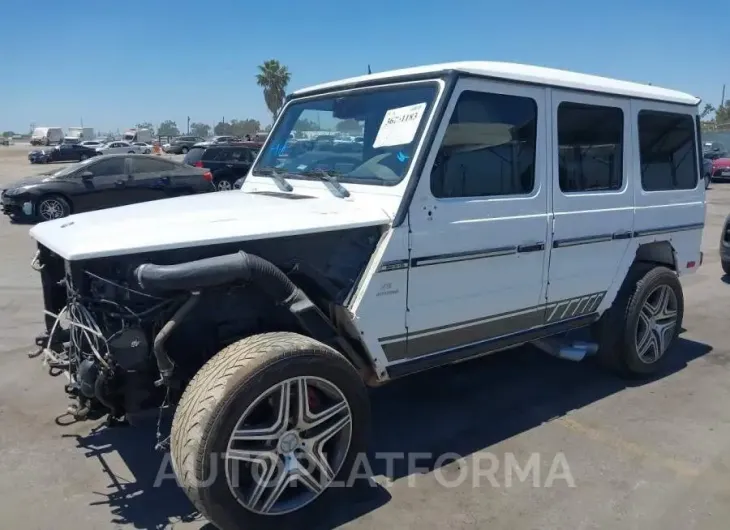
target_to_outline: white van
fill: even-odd
[[[62,128],[58,127],[36,127],[33,132],[30,141],[31,145],[49,145],[62,143],[64,136]]]
[[[151,129],[137,129],[133,128],[126,131],[123,135],[123,139],[125,142],[134,143],[138,142],[145,143],[151,143],[153,140],[153,135]]]
[[[66,141],[70,140],[73,142],[79,143],[80,142],[93,140],[95,136],[93,128],[83,127],[69,127],[67,135],[65,137]]]
[[[255,527],[311,526],[310,517],[327,508],[325,489],[353,478],[369,437],[370,409],[366,387],[528,343],[571,362],[593,355],[612,369],[631,377],[651,376],[678,352],[673,346],[682,329],[683,293],[679,278],[699,269],[705,213],[705,189],[700,174],[698,97],[658,87],[533,66],[490,62],[462,62],[383,72],[299,90],[290,96],[239,190],[147,202],[40,223],[30,230],[40,249],[34,266],[41,274],[48,318],[46,325],[51,336],[62,313],[101,337],[93,343],[72,334],[70,350],[47,334],[42,345],[59,350],[49,357],[70,374],[67,393],[76,396],[75,416],[82,418],[94,407],[106,407],[113,417],[129,417],[144,408],[156,386],[184,389],[173,419],[170,442],[173,469],[196,508],[218,528]],[[305,125],[302,118],[330,126],[354,119],[363,125],[363,148],[350,152],[306,152],[280,168],[278,158],[291,133]],[[106,319],[109,305],[136,308]],[[224,459],[217,474],[208,463]],[[577,342],[575,329],[587,335]]]

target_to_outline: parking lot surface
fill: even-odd
[[[371,460],[376,481],[338,492],[342,499],[320,515],[321,527],[366,530],[383,528],[444,529],[503,528],[513,530],[554,529],[728,530],[730,522],[730,336],[726,335],[730,305],[730,281],[723,277],[717,251],[722,221],[730,209],[730,184],[717,183],[709,191],[703,249],[706,261],[697,274],[683,279],[686,303],[684,329],[667,370],[651,381],[627,384],[587,362],[575,363],[554,359],[527,347],[415,376],[372,391],[375,426],[373,453],[390,453],[392,465],[375,454]],[[154,486],[160,469],[169,474],[166,456],[154,451],[154,428],[100,428],[96,422],[57,425],[66,408],[62,377],[50,378],[40,362],[26,355],[42,324],[40,280],[29,264],[34,251],[27,225],[13,225],[5,218],[0,219],[0,527],[24,529],[209,529],[171,479]],[[26,160],[27,146],[0,147],[0,184],[47,170],[48,166],[30,166]],[[521,480],[510,461],[524,469],[536,462],[528,479]]]

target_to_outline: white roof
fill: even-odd
[[[450,70],[494,78],[596,92],[689,105],[698,105],[701,99],[689,94],[656,86],[549,68],[513,63],[478,61],[466,61],[429,65],[375,73],[327,83],[305,88],[295,91],[293,95],[304,95],[308,93],[325,89],[334,89],[344,85],[368,81],[385,80],[432,73],[436,74]]]

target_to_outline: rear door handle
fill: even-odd
[[[126,185],[126,182],[122,180],[117,180],[115,183],[116,186],[118,187],[122,187]]]
[[[530,243],[519,245],[517,248],[518,253],[523,253],[541,251],[545,250],[545,244],[542,242],[533,242],[535,243]]]

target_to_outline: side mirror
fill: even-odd
[[[93,179],[94,174],[90,171],[86,170],[88,171],[85,171],[80,175],[83,180],[89,180]]]

